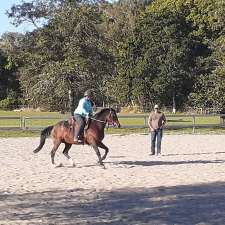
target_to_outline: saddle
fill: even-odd
[[[75,128],[76,125],[76,121],[74,117],[72,115],[68,120],[69,127],[71,128]],[[88,119],[85,125],[85,126],[84,130],[88,129],[88,128],[90,124],[91,119]]]
[[[79,129],[80,129],[79,124],[77,124],[76,120],[72,115],[68,120],[69,127],[71,131],[70,132],[72,137],[74,137],[75,133],[76,130]],[[80,131],[79,140],[83,140],[84,136],[84,133],[87,128],[88,128],[89,124],[89,119],[85,124],[84,130]]]

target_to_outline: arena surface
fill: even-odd
[[[102,169],[97,163],[97,157],[94,151],[88,146],[72,146],[70,153],[77,167],[71,167],[66,158],[62,155],[63,145],[59,149],[56,156],[56,161],[64,163],[62,168],[52,168],[50,160],[50,151],[52,147],[52,140],[48,139],[44,147],[37,155],[32,152],[39,143],[39,138],[0,138],[0,224],[57,224],[61,225],[68,224],[93,225],[97,224],[128,225],[159,225],[164,224],[173,225],[177,224],[188,225],[225,224],[225,135],[164,135],[162,145],[162,156],[149,156],[150,142],[148,135],[107,135],[104,141],[110,150],[105,162],[106,169]]]

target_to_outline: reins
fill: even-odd
[[[103,123],[107,123],[107,121],[104,121],[96,119],[92,117],[89,118],[92,120],[97,121]]]
[[[95,119],[94,117],[90,117],[90,119],[95,121],[107,124],[107,122],[109,127],[109,123],[106,121]],[[112,112],[110,108],[110,116]]]

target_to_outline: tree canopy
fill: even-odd
[[[114,104],[127,105],[137,105],[145,110],[150,105],[157,103],[166,106],[176,105],[179,110],[188,106],[225,108],[225,37],[225,1],[217,0],[202,1],[198,0],[123,0],[112,2],[101,0],[34,0],[28,2],[24,1],[11,7],[7,13],[13,24],[17,26],[25,22],[32,23],[36,28],[32,31],[24,34],[6,33],[1,37],[0,54],[0,82],[1,88],[0,97],[2,101],[12,96],[17,100],[17,105],[22,99],[24,104],[28,104],[35,107],[41,107],[51,110],[61,110],[68,109],[72,95],[74,101],[71,105],[75,105],[86,89],[94,89],[96,105]]]

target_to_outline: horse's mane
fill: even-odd
[[[102,114],[108,110],[112,109],[110,108],[105,108],[101,109],[101,110],[96,112],[94,116],[94,118],[95,118]]]

